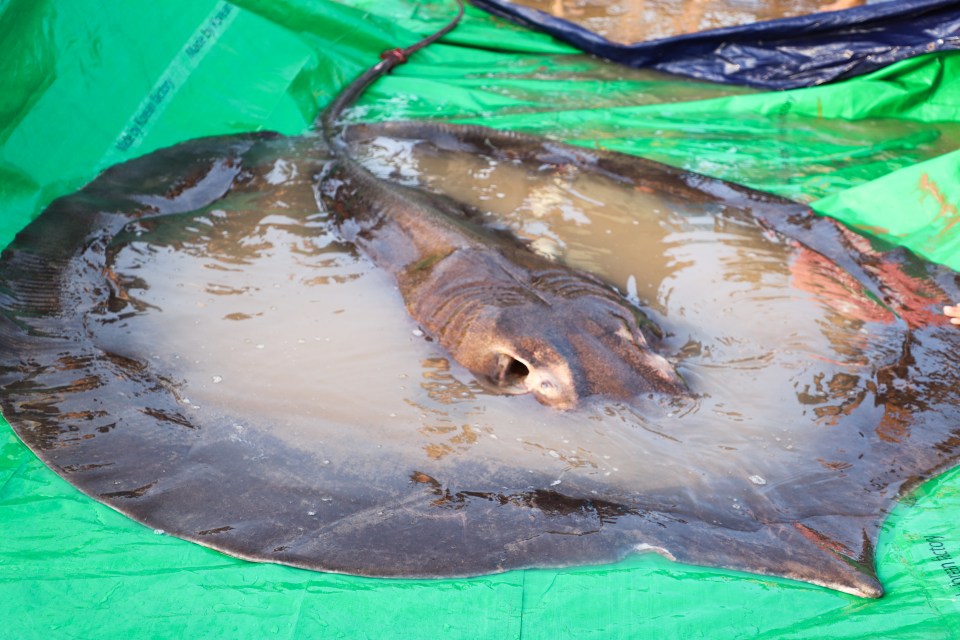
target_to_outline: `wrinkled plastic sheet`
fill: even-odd
[[[79,493],[46,467],[0,422],[0,597],[4,602],[2,635],[13,638],[280,637],[474,638],[635,637],[953,638],[960,627],[960,590],[952,562],[960,556],[960,472],[952,471],[923,485],[895,508],[884,525],[877,551],[878,573],[889,593],[873,602],[806,584],[672,563],[653,555],[636,556],[616,565],[516,572],[461,580],[374,580],[244,562],[145,528]],[[958,107],[956,53],[910,60],[837,86],[774,94],[734,91],[652,75],[621,75],[545,36],[531,35],[472,10],[462,28],[373,87],[353,117],[368,119],[446,117],[539,132],[588,146],[602,144],[797,197],[859,226],[943,248],[956,232],[923,222],[920,214],[955,216],[960,189],[952,126]],[[246,0],[240,6],[215,0],[122,3],[105,13],[95,1],[10,0],[0,11],[0,37],[10,55],[0,60],[6,98],[0,105],[0,246],[54,198],[73,191],[111,164],[193,137],[268,129],[295,135],[308,130],[318,108],[386,48],[411,42],[449,17],[448,3],[352,2],[353,7],[326,2]]]
[[[897,0],[847,9],[710,30],[630,44],[613,42],[584,27],[541,11],[504,0],[471,0],[473,4],[494,14],[553,35],[584,51],[612,61],[634,67],[646,67],[706,80],[734,83],[769,89],[788,89],[818,85],[867,73],[899,60],[934,51],[960,48],[960,5],[952,0]]]

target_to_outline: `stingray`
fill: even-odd
[[[316,202],[316,176],[328,175],[337,155],[321,137],[286,138],[267,133],[190,141],[111,168],[79,192],[53,202],[0,256],[0,407],[18,435],[47,465],[85,493],[148,526],[247,559],[367,576],[455,577],[526,568],[605,563],[639,552],[656,552],[678,561],[796,579],[868,597],[881,595],[872,560],[879,524],[899,495],[958,461],[958,383],[954,362],[960,335],[936,313],[941,304],[960,298],[955,273],[898,249],[885,250],[792,202],[636,158],[471,127],[413,124],[355,126],[343,136],[380,181],[423,193],[500,247],[507,235],[544,259],[595,274],[659,328],[656,349],[683,378],[690,393],[645,395],[634,402],[598,397],[569,411],[555,411],[528,397],[502,396],[481,384],[407,314],[394,282],[348,240],[348,223]]]

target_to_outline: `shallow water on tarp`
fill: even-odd
[[[516,4],[531,7],[578,24],[615,42],[631,43],[726,27],[750,24],[755,22],[806,15],[824,11],[834,11],[890,0],[790,0],[773,2],[753,0],[689,0],[682,2],[671,0],[531,0],[511,0]]]
[[[556,412],[528,397],[491,395],[414,325],[392,280],[342,240],[328,214],[317,209],[314,190],[330,159],[318,138],[284,138],[263,134],[191,141],[112,168],[79,193],[57,201],[21,233],[0,259],[0,403],[13,428],[49,466],[87,493],[157,529],[246,558],[374,576],[452,576],[616,560],[633,550],[658,549],[679,560],[797,578],[871,596],[879,593],[868,568],[834,556],[869,559],[879,520],[901,487],[956,460],[952,417],[958,413],[952,362],[957,332],[928,318],[930,300],[945,298],[925,263],[883,262],[845,245],[838,258],[856,271],[867,256],[896,287],[889,290],[915,330],[861,290],[860,283],[823,256],[758,224],[751,213],[804,215],[799,205],[622,156],[606,157],[533,138],[515,145],[491,131],[398,125],[392,138],[381,137],[389,125],[370,125],[362,154],[374,171],[408,184],[443,190],[476,207],[465,213],[487,233],[511,233],[537,251],[605,278],[665,331],[653,344],[690,384],[689,397],[640,396],[629,407],[594,398],[572,411]],[[439,211],[417,199],[425,233]],[[403,131],[429,132],[431,142],[403,139]]]
[[[693,490],[697,483],[729,479],[730,509],[737,508],[736,494],[760,483],[791,482],[835,464],[855,464],[858,449],[818,451],[820,433],[861,403],[871,371],[897,354],[899,329],[890,313],[848,289],[832,266],[745,221],[717,218],[718,206],[676,202],[593,175],[537,171],[468,154],[439,154],[424,145],[381,139],[373,146],[384,163],[379,170],[410,183],[427,182],[488,210],[487,222],[508,228],[540,250],[602,276],[646,309],[668,333],[662,348],[696,392],[695,399],[647,398],[634,409],[601,403],[568,413],[550,411],[527,398],[492,396],[423,336],[407,314],[391,280],[338,240],[330,220],[316,210],[310,181],[294,160],[268,158],[252,171],[262,176],[256,188],[234,192],[193,212],[142,222],[114,242],[113,270],[140,311],[100,330],[102,342],[129,341],[183,383],[179,391],[201,423],[225,415],[268,432],[297,448],[357,462],[391,457],[399,467],[392,477],[371,476],[370,483],[404,484],[413,471],[450,474],[474,464],[528,471],[564,483],[619,495],[665,487]]]

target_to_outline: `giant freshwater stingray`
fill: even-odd
[[[187,142],[111,168],[78,193],[57,200],[19,234],[0,259],[0,406],[17,433],[47,465],[90,496],[156,529],[244,558],[368,576],[447,577],[614,561],[634,552],[653,551],[679,561],[802,580],[864,596],[880,596],[872,557],[879,524],[899,494],[956,463],[960,446],[957,352],[960,336],[936,311],[959,296],[955,273],[898,249],[880,252],[864,239],[790,201],[641,159],[486,129],[436,124],[388,123],[351,127],[338,140],[258,134]],[[616,321],[612,329],[592,320],[556,327],[548,306],[488,330],[517,340],[524,330],[587,344],[561,356],[621,352],[597,343],[623,338],[642,354],[641,377],[661,382],[624,388],[599,376],[556,403],[524,384],[535,371],[533,354],[494,358],[487,374],[442,336],[443,317],[461,323],[463,315],[405,285],[396,263],[427,278],[462,247],[486,253],[516,279],[535,272],[548,294],[574,300],[583,292]],[[357,179],[376,186],[361,197],[415,208],[409,217],[372,219],[342,206],[356,196]],[[452,268],[444,289],[454,303],[482,285],[468,272]],[[516,309],[517,292],[505,291],[501,308]],[[433,235],[443,239],[440,252],[425,251]],[[344,159],[347,150],[364,158],[363,166]],[[563,380],[545,375],[535,380],[559,386]]]

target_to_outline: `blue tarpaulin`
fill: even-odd
[[[786,89],[812,86],[860,75],[880,68],[893,62],[929,52],[960,48],[960,3],[955,0],[896,0],[846,9],[709,30],[630,44],[612,42],[589,29],[543,12],[504,0],[471,0],[473,4],[494,14],[546,32],[587,52],[612,61],[637,68],[646,68],[708,80],[771,89]]]

